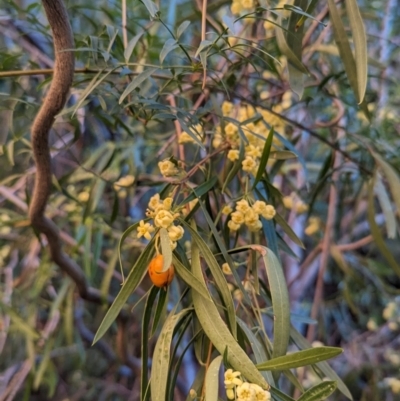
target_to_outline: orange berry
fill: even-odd
[[[171,264],[170,268],[164,272],[162,271],[163,265],[163,255],[160,254],[153,258],[149,265],[148,270],[150,278],[154,285],[158,287],[165,287],[169,285],[172,281],[174,276],[174,266]]]

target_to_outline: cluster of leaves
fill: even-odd
[[[251,2],[251,10],[228,1],[209,2],[204,22],[195,2],[170,2],[159,7],[151,1],[96,2],[96,9],[82,1],[70,1],[67,8],[75,31],[77,66],[71,99],[55,125],[52,140],[55,189],[46,213],[58,224],[68,253],[81,265],[88,282],[104,296],[104,307],[97,308],[76,298],[74,283],[50,262],[45,243],[30,229],[26,214],[31,184],[29,128],[41,102],[38,93],[50,82],[40,74],[27,79],[23,70],[51,69],[51,36],[39,17],[40,3],[23,8],[7,0],[0,26],[10,32],[10,39],[0,39],[0,82],[4,127],[0,179],[0,260],[4,263],[1,299],[0,368],[9,375],[4,391],[24,391],[25,398],[73,396],[83,399],[127,399],[130,393],[140,400],[218,399],[221,365],[239,371],[248,381],[270,390],[274,400],[353,399],[390,399],[391,393],[383,378],[396,373],[396,363],[388,351],[400,347],[391,340],[398,329],[382,318],[382,309],[398,292],[400,268],[396,255],[400,182],[396,140],[384,132],[397,129],[390,104],[380,107],[377,98],[385,89],[379,79],[367,84],[367,33],[373,33],[379,23],[374,5],[346,0],[344,9],[333,1]],[[177,222],[186,232],[173,252],[160,229],[148,243],[136,235],[150,198],[155,194],[171,198],[182,213]],[[234,233],[222,209],[243,199],[275,206],[274,220],[261,219],[260,231],[251,232],[244,226]],[[156,251],[159,236],[167,268],[172,260],[178,277],[166,291],[153,286],[144,274]],[[333,370],[326,360],[342,353],[338,345],[354,350],[355,332],[364,344],[356,358],[340,356]],[[251,172],[242,168],[254,138],[258,141],[257,166]],[[173,166],[173,177],[161,176],[157,163],[167,159]],[[379,75],[386,66],[372,60],[370,70]],[[307,336],[306,326],[317,327],[318,336]],[[314,296],[313,287],[324,290],[325,298]],[[311,347],[315,338],[331,346]],[[387,363],[379,369],[373,364],[383,357]],[[12,387],[12,376],[19,378],[19,387]],[[295,202],[307,205],[301,214]],[[229,102],[232,110],[225,112],[223,102]],[[229,136],[229,127],[234,127],[235,139]],[[322,307],[319,314],[312,311],[316,304]],[[106,301],[110,295],[115,297],[110,307]],[[122,313],[126,321],[114,323]],[[308,222],[315,225],[305,235]]]

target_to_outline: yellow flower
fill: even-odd
[[[276,212],[275,208],[271,205],[266,205],[265,210],[262,214],[262,215],[266,220],[270,220],[273,219],[276,214]]]
[[[250,208],[248,201],[244,199],[242,199],[236,203],[236,210],[242,212],[242,213],[246,213]]]
[[[232,231],[236,231],[239,230],[240,226],[240,224],[237,224],[235,223],[231,220],[229,220],[227,226],[228,224],[228,228]]]
[[[246,157],[242,162],[242,169],[245,171],[250,173],[253,172],[257,165],[256,161],[251,157],[250,156],[246,156]]]
[[[180,172],[179,171],[175,164],[169,160],[163,160],[158,163],[158,166],[162,175],[165,177],[171,177],[176,175]]]
[[[307,204],[306,204],[301,200],[297,202],[295,206],[295,209],[298,214],[301,214],[307,212],[309,208]]]
[[[166,229],[172,224],[174,220],[174,216],[168,211],[164,210],[159,210],[161,211],[158,211],[154,219],[154,222],[157,227],[162,227]]]
[[[386,306],[384,310],[383,311],[383,317],[385,320],[389,320],[394,314],[396,310],[396,303],[394,302],[389,302]]]
[[[293,197],[291,196],[284,196],[282,200],[284,207],[288,209],[292,209],[293,207]]]
[[[231,151],[230,149],[227,155],[227,157],[230,161],[234,162],[234,161],[239,159],[239,150],[235,149],[231,149]]]
[[[255,400],[258,401],[267,401],[271,400],[271,396],[270,392],[263,389],[258,385],[256,384],[250,384],[250,386],[254,389],[255,393]]]
[[[78,199],[79,201],[84,203],[88,201],[90,196],[90,195],[88,191],[83,191],[78,194]]]
[[[225,132],[228,138],[232,139],[238,133],[238,129],[237,126],[230,122],[225,127]]]
[[[238,211],[236,211],[231,214],[231,222],[232,220],[235,224],[239,224],[239,225],[245,222],[245,216],[242,212]]]
[[[255,395],[256,393],[249,383],[246,382],[241,385],[237,387],[237,401],[256,401]]]
[[[241,10],[242,12],[242,7],[240,3],[236,2],[233,2],[231,6],[231,10],[232,14],[237,15],[235,14],[240,14]]]
[[[222,270],[225,275],[232,275],[232,272],[230,268],[228,263],[224,263],[222,266]]]
[[[261,151],[260,147],[250,144],[245,148],[246,154],[246,156],[249,156],[255,158],[260,158],[261,156]]]
[[[137,233],[137,238],[141,238],[143,236],[145,239],[150,240],[151,240],[151,233],[155,230],[153,226],[149,223],[145,223],[143,222],[145,221],[141,220],[138,227],[137,226],[138,235]]]
[[[245,224],[248,226],[252,226],[256,224],[259,219],[259,215],[251,208],[249,208],[249,209],[244,216],[245,216]],[[239,212],[234,212],[237,213]]]
[[[228,214],[232,213],[233,209],[232,210],[231,206],[227,205],[225,205],[222,210],[222,212],[221,210],[222,214],[226,215],[230,215]]]
[[[235,398],[234,389],[232,388],[228,388],[227,390],[226,388],[226,393],[227,397],[229,400],[233,400]]]
[[[158,193],[156,194],[150,198],[150,200],[148,204],[148,207],[152,210],[154,210],[159,206],[160,202],[160,196]]]
[[[173,202],[173,198],[172,197],[169,197],[165,198],[162,202],[163,206],[165,210],[170,210]]]
[[[254,6],[254,1],[252,0],[242,0],[242,7],[245,9],[252,9]]]
[[[223,115],[226,116],[230,114],[233,108],[233,104],[231,102],[225,101],[224,101],[221,108],[222,110]]]
[[[252,208],[257,214],[261,214],[261,215],[265,212],[267,204],[263,201],[261,201],[257,200],[257,202],[256,200],[252,206]]]
[[[114,188],[119,187],[127,187],[131,186],[134,182],[135,178],[133,175],[128,175],[123,177],[122,177],[117,181],[114,184]]]
[[[259,231],[262,227],[262,222],[259,220],[257,220],[254,224],[250,225],[247,225],[249,229],[251,232],[255,232]]]
[[[229,369],[225,372],[224,377],[224,383],[226,388],[231,388],[236,385],[238,386],[242,385],[243,381],[238,378],[241,374],[242,373],[238,371],[234,371],[231,369]]]
[[[171,241],[177,241],[183,237],[184,231],[183,227],[179,226],[175,226],[173,225],[168,228],[168,234]]]

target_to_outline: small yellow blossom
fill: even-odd
[[[221,108],[224,116],[228,116],[231,112],[233,108],[233,104],[231,102],[225,101],[224,101]]]
[[[241,224],[245,222],[245,216],[242,212],[238,211],[236,211],[231,214],[231,221],[232,221],[236,224]]]
[[[276,214],[276,210],[275,210],[274,206],[270,205],[266,205],[265,210],[262,214],[262,215],[266,220],[270,220],[274,218]]]
[[[291,196],[284,196],[282,200],[284,207],[288,209],[292,209],[293,207],[293,197]]]
[[[184,231],[183,227],[179,226],[175,226],[173,225],[168,228],[168,235],[171,241],[177,241],[183,237]]]
[[[179,144],[192,143],[197,143],[192,136],[190,136],[187,132],[183,132],[179,135],[179,139],[178,142]]]
[[[246,156],[246,157],[242,162],[242,169],[245,171],[250,173],[253,172],[257,165],[256,161],[250,156]]]
[[[236,390],[237,394],[237,401],[254,401],[256,400],[255,395],[255,390],[253,389],[249,383],[246,382],[239,386],[238,386]]]
[[[394,314],[396,310],[396,303],[394,302],[389,302],[386,306],[383,311],[383,317],[385,320],[389,320]]]
[[[392,331],[397,331],[399,327],[397,323],[393,321],[389,321],[391,322],[388,322],[388,328]]]
[[[242,199],[236,203],[236,210],[242,212],[242,213],[246,213],[250,208],[248,201],[244,199]]]
[[[261,148],[257,146],[250,144],[245,148],[246,156],[249,156],[255,158],[260,158],[261,156]]]
[[[243,300],[243,294],[241,290],[240,289],[236,289],[233,293],[233,298],[238,302],[242,302]]]
[[[256,232],[260,231],[260,230],[262,227],[262,222],[259,220],[257,220],[254,224],[250,225],[247,225],[247,226],[251,232]]]
[[[171,212],[164,210],[159,210],[154,218],[154,222],[157,227],[161,227],[166,229],[173,223],[174,219],[174,217]]]
[[[218,148],[221,145],[222,141],[222,135],[219,133],[215,133],[215,134],[212,141],[212,145],[214,148]]]
[[[226,388],[231,388],[236,385],[238,386],[242,385],[243,381],[238,378],[241,374],[242,373],[238,371],[234,371],[231,369],[229,369],[225,372],[224,377],[224,383]]]
[[[236,231],[239,230],[240,226],[240,224],[237,224],[235,223],[231,220],[229,220],[227,226],[228,224],[228,228],[232,231]]]
[[[143,236],[145,239],[150,240],[151,240],[151,233],[154,232],[155,228],[149,223],[145,223],[143,222],[145,221],[141,220],[138,227],[137,226],[138,235],[137,233],[137,238],[141,238]]]
[[[189,395],[191,399],[195,399],[197,397],[197,393],[192,387],[189,392]]]
[[[231,151],[230,149],[227,155],[227,157],[230,161],[234,162],[234,161],[239,159],[239,150],[235,149],[231,149]]]
[[[378,327],[376,321],[374,319],[370,318],[367,323],[367,327],[369,331],[373,331],[377,330]]]
[[[305,231],[304,231],[306,235],[310,236],[319,231],[320,227],[320,222],[319,218],[315,217],[310,217],[308,221],[308,225],[305,229]]]
[[[135,178],[133,175],[128,175],[123,177],[122,177],[117,181],[113,184],[115,190],[117,190],[121,188],[122,187],[127,187],[131,186],[134,182]]]
[[[255,393],[255,400],[258,401],[267,401],[271,400],[271,396],[270,392],[263,389],[258,385],[253,383],[249,385],[254,389]]]
[[[295,209],[298,214],[301,214],[307,212],[309,208],[309,206],[302,201],[298,201],[297,203],[296,201]]]
[[[117,194],[119,198],[124,199],[127,197],[127,193],[126,189],[120,189],[117,193]]]
[[[158,163],[158,166],[162,175],[165,177],[171,177],[176,175],[180,172],[179,171],[175,164],[169,160],[163,160]]]
[[[236,125],[230,122],[225,127],[225,132],[228,138],[231,139],[235,137],[238,133],[238,129]]]
[[[396,378],[392,377],[388,377],[384,379],[386,383],[391,389],[391,391],[395,394],[400,394],[400,380]]]
[[[263,201],[261,201],[257,200],[257,202],[256,200],[252,206],[252,208],[256,213],[261,215],[262,214],[265,212],[267,204]]]
[[[247,226],[251,226],[255,225],[258,220],[259,222],[259,215],[251,208],[249,208],[244,217],[245,217],[245,223]],[[237,213],[241,213],[239,212],[234,212]]]
[[[156,210],[156,209],[160,203],[160,196],[158,193],[156,194],[150,198],[150,200],[148,204],[148,207],[152,210]]]
[[[229,400],[233,400],[235,397],[234,389],[232,388],[228,388],[227,390],[226,388],[226,393],[227,397]]]
[[[227,205],[225,205],[222,210],[221,212],[223,213],[221,214],[228,215],[231,213],[232,213],[233,210],[231,206]]]
[[[232,275],[232,272],[228,263],[224,263],[222,266],[222,270],[225,275]]]
[[[90,195],[88,191],[83,191],[78,194],[78,200],[83,203],[87,202],[89,199]]]
[[[170,210],[173,202],[173,198],[172,197],[169,197],[165,198],[162,202],[163,206],[165,210]]]

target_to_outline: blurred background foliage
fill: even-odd
[[[311,0],[313,19],[305,18],[303,36],[297,44],[300,28],[290,27],[293,12],[290,1],[247,2],[220,0],[208,1],[206,31],[202,27],[202,1],[174,0],[153,2],[132,0],[104,1],[68,0],[67,7],[76,42],[76,72],[70,98],[52,130],[53,193],[46,212],[58,225],[67,253],[81,266],[90,285],[115,296],[121,287],[118,242],[126,229],[145,217],[148,201],[171,181],[159,174],[158,162],[172,156],[186,172],[197,166],[189,185],[196,186],[216,175],[219,181],[203,200],[222,237],[232,247],[265,241],[262,235],[245,232],[232,236],[220,211],[249,190],[240,162],[244,159],[242,145],[236,144],[239,160],[227,158],[228,147],[235,148],[226,131],[229,124],[240,127],[263,120],[267,131],[273,126],[275,134],[262,187],[279,214],[275,234],[289,292],[293,324],[308,340],[343,348],[345,352],[331,363],[356,400],[396,400],[400,392],[400,297],[400,257],[398,213],[400,207],[398,95],[400,91],[398,61],[400,29],[398,1],[358,1],[367,38],[368,82],[362,103],[350,78],[351,72],[338,49],[326,2]],[[152,285],[147,277],[131,296],[125,309],[129,318],[113,326],[98,343],[90,346],[108,307],[81,301],[72,282],[52,263],[44,245],[30,227],[27,212],[35,170],[32,160],[29,131],[51,77],[54,57],[51,34],[39,1],[0,1],[0,333],[0,400],[137,400],[140,396],[141,346],[140,336],[145,305],[142,298]],[[187,352],[183,358],[172,400],[184,400],[201,368],[194,353]],[[131,234],[121,245],[122,274],[127,275],[148,242]],[[184,293],[185,283],[175,280],[169,289],[162,321]],[[348,35],[351,49],[358,45],[355,32],[340,0],[335,5]],[[313,368],[293,370],[298,380],[306,389],[320,380]],[[214,254],[219,253],[203,214],[197,221]],[[237,307],[243,298],[231,276],[226,275]],[[226,101],[248,114],[242,120],[223,107]],[[295,385],[285,383],[282,388],[294,398],[300,394]],[[180,354],[192,337],[186,334],[175,350]],[[241,254],[233,259],[242,268],[249,259]],[[300,56],[308,74],[299,73],[303,65],[296,65]],[[346,399],[338,390],[329,399]],[[214,152],[211,165],[201,161]],[[189,249],[183,238],[180,251]],[[147,343],[152,350],[156,335]],[[218,151],[225,142],[230,146]]]

